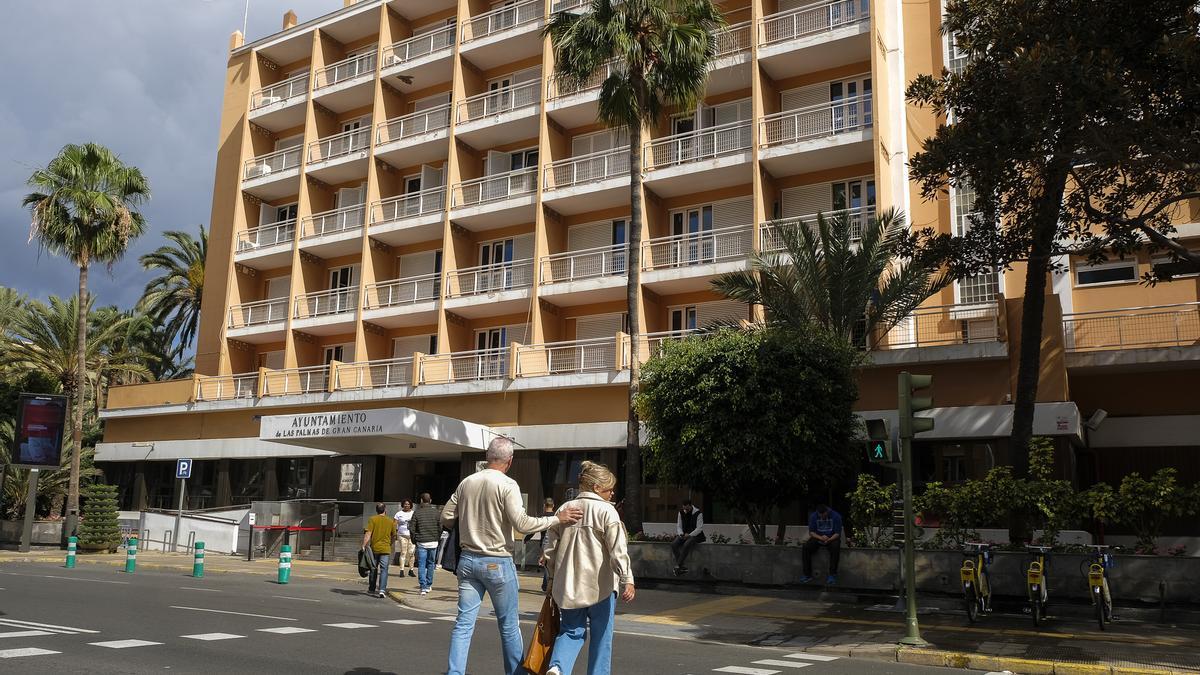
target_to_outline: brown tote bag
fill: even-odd
[[[539,614],[538,621],[521,666],[533,675],[544,675],[549,667],[553,645],[559,631],[560,619],[559,609],[551,596],[547,595]]]

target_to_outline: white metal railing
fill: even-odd
[[[592,90],[599,90],[602,86],[604,81],[616,70],[620,68],[621,62],[614,60],[606,63],[595,72],[589,79],[575,87],[563,87],[555,77],[549,78],[547,82],[547,98],[552,99]]]
[[[301,148],[297,146],[283,149],[245,161],[244,176],[245,180],[261,177],[299,167],[301,156]]]
[[[605,276],[625,274],[628,248],[625,244],[613,245],[566,252],[542,257],[540,269],[540,284],[546,284],[571,281]]]
[[[334,234],[361,229],[365,222],[366,205],[360,204],[331,210],[306,217],[303,222],[302,239]]]
[[[999,310],[997,302],[920,307],[889,331],[873,348],[882,350],[988,342],[997,342],[999,338]]]
[[[660,354],[662,350],[662,346],[665,342],[683,339],[698,333],[694,328],[689,330],[654,332],[639,335],[637,342],[638,346],[637,353],[640,360],[644,362]],[[630,356],[630,337],[626,336],[623,343],[622,368],[628,367],[631,361]]]
[[[412,382],[412,372],[413,360],[411,356],[389,359],[338,364],[333,384],[335,390],[360,390],[384,387],[409,386]]]
[[[533,261],[528,259],[514,261],[507,263],[493,264],[461,269],[446,273],[447,298],[454,298],[493,293],[508,290],[513,290],[531,287],[533,282]]]
[[[200,377],[196,382],[195,401],[211,401],[250,398],[258,397],[258,373],[253,373],[206,377]]]
[[[516,84],[469,97],[458,103],[457,123],[463,123],[477,120],[487,117],[527,107],[535,106],[538,102],[538,90],[540,79]]]
[[[385,70],[418,58],[444,51],[448,54],[453,45],[456,25],[450,25],[399,41],[384,48],[382,66]]]
[[[586,7],[590,4],[590,0],[554,0],[551,11],[553,12],[568,11]]]
[[[377,128],[377,143],[380,145],[448,128],[450,124],[450,113],[451,107],[448,103],[437,107],[409,114],[380,123]]]
[[[465,43],[487,37],[520,26],[535,22],[542,19],[545,6],[544,0],[527,0],[527,1],[498,8],[479,15],[471,19],[463,25],[461,42]]]
[[[835,0],[831,2],[820,2],[763,17],[760,21],[760,45],[767,45],[831,31],[841,27],[863,22],[869,20],[869,4],[864,0]]]
[[[445,194],[446,190],[444,186],[437,187],[376,202],[372,205],[372,223],[377,224],[394,222],[429,214],[443,211],[445,206]]]
[[[567,158],[550,163],[545,169],[544,185],[546,190],[569,187],[629,175],[629,147],[623,147]]]
[[[268,371],[263,379],[263,395],[268,396],[277,396],[308,393],[319,393],[328,391],[329,371],[329,366],[322,365],[297,368]]]
[[[616,370],[616,336],[603,338],[519,346],[517,350],[515,373],[517,377],[532,377],[550,375],[581,373]]]
[[[341,314],[355,311],[358,306],[358,290],[354,288],[340,288],[306,294],[295,298],[294,318],[300,319]]]
[[[240,304],[231,306],[229,310],[228,323],[228,328],[240,328],[286,321],[288,300],[284,298],[271,299]]]
[[[236,249],[238,253],[250,251],[293,241],[295,237],[296,219],[291,219],[284,221],[261,225],[255,228],[239,232]]]
[[[452,194],[452,207],[469,206],[531,194],[537,190],[537,167],[531,167],[465,181],[454,186]]]
[[[752,123],[748,120],[735,122],[670,136],[653,141],[646,146],[645,161],[647,170],[669,167],[744,151],[750,149]]]
[[[420,384],[443,383],[457,381],[473,381],[506,378],[508,373],[508,362],[509,348],[503,348],[456,352],[447,354],[429,355],[422,357],[418,365],[418,380]]]
[[[739,225],[648,240],[643,243],[643,257],[642,268],[646,270],[661,268],[679,267],[747,258],[753,250],[754,229],[752,225]]]
[[[872,100],[870,94],[853,97],[764,116],[760,121],[760,145],[767,147],[840,134],[872,127]]]
[[[308,147],[308,161],[311,163],[329,160],[349,155],[355,152],[369,150],[370,142],[370,128],[361,128],[340,133],[330,137],[312,142]]]
[[[780,233],[780,229],[802,223],[810,227],[816,227],[817,221],[817,213],[797,217],[777,220],[762,224],[760,231],[760,249],[764,252],[771,252],[784,250],[784,243]],[[874,220],[876,210],[875,205],[855,208],[831,211],[821,214],[828,218],[843,214],[850,219],[851,239],[856,240],[861,239],[864,228]]]
[[[326,67],[318,71],[314,83],[314,89],[320,89],[363,76],[375,73],[376,53],[372,51],[350,57]]]
[[[308,71],[253,92],[251,99],[251,111],[297,97],[307,94],[309,74]]]
[[[440,291],[441,273],[428,274],[386,281],[367,285],[365,289],[364,310],[403,306],[425,301],[436,300]]]
[[[718,31],[714,34],[717,44],[715,56],[719,58],[743,52],[748,51],[751,45],[751,23],[749,20],[730,25]]]
[[[1200,344],[1200,302],[1138,307],[1067,314],[1063,316],[1064,336],[1067,351],[1079,352],[1117,349],[1191,346]]]

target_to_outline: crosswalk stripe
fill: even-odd
[[[401,625],[424,625],[429,623],[426,621],[407,619],[394,619],[392,620],[386,620],[382,623],[387,623]]]
[[[786,661],[778,659],[765,659],[752,662],[756,665],[775,666],[779,667],[798,668],[803,668],[813,665],[812,663],[792,661]]]
[[[729,666],[715,669],[714,672],[731,673],[739,675],[775,675],[782,671],[757,668],[752,668],[737,666]]]
[[[838,660],[840,658],[836,656],[804,652],[787,654],[784,658],[795,659],[800,659],[823,662]]]
[[[294,634],[311,632],[315,632],[314,629],[310,629],[291,626],[286,626],[284,627],[269,628],[261,629],[256,629],[260,632],[263,632],[277,634]]]
[[[119,649],[148,646],[160,645],[164,643],[134,639],[121,640],[89,643],[92,646],[102,647],[115,649]]]
[[[216,632],[217,633],[211,633],[187,635],[180,636],[181,638],[205,641],[213,641],[233,639],[243,638],[246,636],[240,635]]]
[[[439,617],[435,617],[434,620],[445,621],[456,621],[458,617],[454,616],[441,616]]]
[[[36,630],[24,630],[22,631],[15,631],[3,633],[0,633],[0,639],[7,638],[32,637],[57,634],[48,631]]]
[[[347,629],[374,628],[379,626],[373,624],[369,624],[350,622],[343,623],[338,623],[322,624],[328,627]]]
[[[23,628],[33,628],[47,630],[54,632],[67,633],[78,633],[97,634],[99,631],[28,621],[9,618],[0,618],[0,624]]]
[[[0,650],[0,658],[15,658],[31,656],[58,654],[62,652],[37,648],[21,648],[19,649]]]

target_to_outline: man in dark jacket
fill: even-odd
[[[414,511],[409,527],[412,540],[416,548],[416,562],[420,595],[426,595],[432,587],[434,572],[436,565],[436,552],[442,528],[440,511],[431,502],[431,496],[428,492],[420,494],[418,507]]]

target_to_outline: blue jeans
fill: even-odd
[[[519,623],[518,595],[519,587],[512,557],[485,557],[463,551],[458,562],[457,571],[459,596],[457,617],[451,636],[447,675],[464,675],[474,628],[485,591],[490,597],[496,614],[501,640],[505,675],[514,675],[519,672],[523,651],[523,643]]]
[[[416,549],[416,562],[419,588],[423,590],[427,590],[432,588],[434,573],[436,566],[436,548],[425,548],[418,545]]]
[[[375,564],[371,569],[368,580],[368,593],[383,592],[387,591],[388,570],[391,559],[391,552],[379,553],[372,551],[372,554],[375,560]]]
[[[554,643],[550,663],[551,667],[557,665],[564,675],[570,674],[584,642],[587,624],[590,624],[590,637],[587,675],[610,675],[613,631],[613,623],[616,601],[616,593],[590,607],[577,609],[562,609],[559,633]]]

